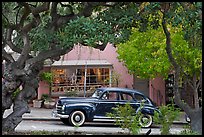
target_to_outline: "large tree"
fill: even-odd
[[[44,61],[48,59],[53,62],[60,59],[60,56],[70,51],[75,44],[80,43],[84,45],[92,46],[101,49],[103,49],[108,42],[116,43],[126,41],[131,31],[130,27],[134,21],[134,17],[138,11],[138,8],[141,3],[109,2],[2,2],[2,62],[5,60],[2,85],[2,131],[14,131],[15,127],[22,121],[22,116],[25,112],[29,112],[28,101],[36,96],[36,91],[38,87],[38,74],[43,68]],[[13,104],[13,111],[11,114],[4,118],[3,117],[5,110],[9,109]],[[14,52],[19,54],[19,57],[13,56],[4,48],[9,47]]]
[[[202,18],[201,3],[147,3],[143,11],[141,19],[146,19],[145,24],[143,28],[137,29],[133,29],[133,34],[127,42],[119,45],[119,58],[122,59],[129,69],[134,73],[139,76],[143,78],[154,78],[157,76],[162,76],[166,77],[169,72],[174,72],[175,76],[175,83],[174,87],[175,103],[182,109],[187,113],[191,120],[191,126],[192,130],[196,131],[202,134],[202,107],[199,107],[198,96],[198,89],[201,88],[202,66],[201,67],[202,61],[202,32],[201,26]],[[194,94],[194,107],[190,107],[187,103],[183,102],[180,96],[179,82],[182,78],[191,87],[184,92],[188,92],[190,89]],[[156,20],[156,25],[151,23],[150,24],[151,20]]]
[[[165,9],[163,21],[171,17],[166,17],[165,13],[172,13],[162,7],[164,5],[160,3],[132,2],[11,2],[2,2],[2,59],[6,61],[3,74],[2,89],[2,131],[13,131],[17,125],[21,122],[23,114],[29,110],[27,102],[36,95],[36,90],[38,86],[38,75],[43,66],[44,60],[49,59],[52,61],[58,60],[60,56],[71,50],[74,44],[80,43],[84,45],[92,46],[100,49],[104,48],[107,42],[110,42],[115,44],[126,41],[131,33],[131,27],[133,26],[138,28],[143,32],[147,27],[147,23],[150,23],[152,27],[157,28],[159,24],[158,21],[158,17],[160,18],[154,10],[163,10]],[[21,55],[17,58],[12,57],[4,48],[8,46],[15,52]],[[4,119],[3,116],[5,110],[10,108],[13,103],[13,112]],[[147,20],[149,10],[153,16],[151,20]],[[185,3],[183,7],[188,9],[192,7]],[[171,54],[168,54],[171,63],[172,63]],[[166,23],[164,21],[163,25],[165,30]],[[171,51],[171,45],[167,44],[169,48]],[[168,34],[166,36],[167,40],[169,40]],[[22,89],[18,90],[21,85]],[[190,13],[194,13],[193,9]],[[176,87],[174,91],[178,91]],[[192,28],[189,26],[185,28]],[[191,2],[190,5],[194,5]],[[181,15],[177,17],[183,17]],[[168,15],[174,15],[174,11],[173,14]],[[177,67],[173,64],[175,68]]]

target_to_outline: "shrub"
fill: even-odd
[[[42,72],[39,74],[40,80],[43,80],[49,83],[50,85],[52,83],[53,75],[51,72]]]
[[[161,124],[162,128],[161,126],[160,132],[161,130],[161,135],[169,135],[170,133],[170,128],[173,123],[173,121],[178,119],[179,118],[180,110],[179,108],[175,108],[173,104],[169,104],[165,106],[165,105],[160,106],[159,109],[161,113],[160,115],[158,112],[155,113],[154,118],[154,122],[157,124]]]
[[[124,106],[120,106],[118,105],[117,107],[111,108],[113,109],[113,113],[107,113],[107,116],[113,118],[115,121],[115,125],[118,125],[120,127],[124,130],[124,129],[128,129],[130,135],[131,134],[136,135],[140,133],[141,127],[139,124],[139,114],[140,116],[141,112],[136,113],[135,109],[131,107],[130,103],[126,103]]]

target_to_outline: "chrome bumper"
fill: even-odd
[[[56,110],[52,110],[52,117],[67,118],[69,117],[69,115],[66,115],[58,114]]]

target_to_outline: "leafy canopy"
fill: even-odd
[[[106,44],[109,42],[112,43],[117,43],[126,41],[131,33],[131,27],[133,23],[136,19],[135,17],[138,10],[138,6],[133,3],[117,3],[113,6],[108,7],[100,6],[96,7],[92,13],[92,15],[88,17],[83,16],[76,16],[68,21],[62,25],[55,32],[49,27],[52,23],[51,11],[47,11],[39,14],[41,18],[41,22],[37,27],[32,29],[29,33],[31,44],[32,45],[31,50],[34,51],[42,51],[51,49],[52,42],[58,48],[67,49],[71,48],[75,44],[81,43],[81,44],[90,46],[97,47],[99,43]],[[78,15],[83,8],[82,3],[68,2],[65,4],[72,6],[73,12]],[[16,31],[16,36],[14,37],[14,41],[19,48],[23,48],[23,41],[20,32]],[[60,15],[65,15],[70,12],[68,7],[62,7],[58,6],[58,11]],[[17,10],[15,8],[13,18],[17,14]],[[3,6],[10,6],[7,3]],[[28,17],[26,21],[30,21]],[[10,5],[11,8],[15,5]]]
[[[148,28],[145,32],[141,32],[135,28],[132,29],[132,34],[127,42],[119,44],[117,51],[119,55],[118,58],[123,61],[130,71],[135,74],[141,78],[154,78],[160,76],[167,77],[168,73],[172,70],[172,66],[168,60],[168,57],[165,49],[166,45],[166,39],[161,27],[157,29]],[[171,32],[173,56],[174,56],[178,64],[180,64],[184,70],[184,72],[188,72],[188,74],[192,74],[194,72],[199,70],[201,63],[200,63],[202,59],[201,54],[202,56],[202,51],[198,49],[191,47],[185,39],[184,41],[183,33],[179,27],[176,28],[169,26],[170,32]]]

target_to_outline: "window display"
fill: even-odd
[[[68,69],[62,68],[64,69],[58,68],[52,68],[51,71],[54,75],[53,74],[52,92],[61,92],[73,90],[77,90],[75,89],[78,88],[78,90],[83,90],[85,84],[87,89],[94,88],[92,87],[97,88],[103,86],[109,86],[109,73],[110,69],[108,68],[88,68],[86,69],[82,67],[83,68]],[[85,75],[85,70],[86,72],[86,78]]]

